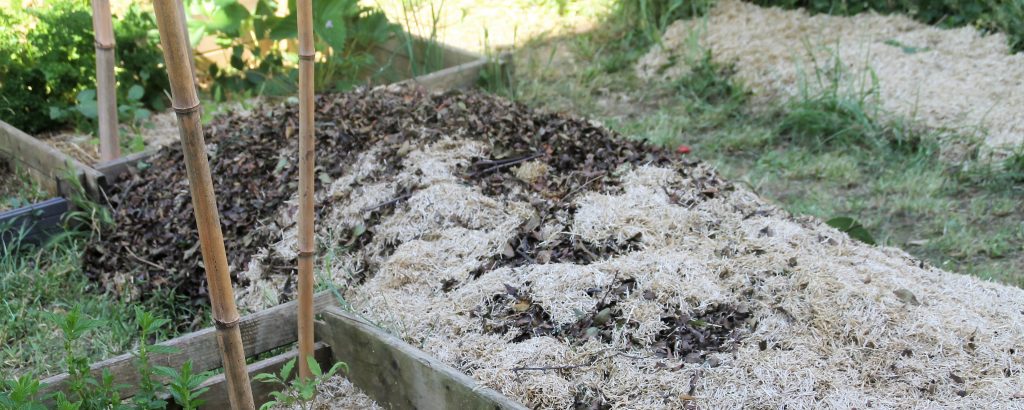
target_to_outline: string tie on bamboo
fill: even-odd
[[[238,327],[241,318],[237,316],[233,320],[227,321],[223,321],[215,318],[213,319],[214,323],[216,329],[222,330],[226,330]]]
[[[173,109],[177,115],[182,116],[191,114],[197,112],[201,109],[201,104],[202,103],[198,102],[194,105],[189,107],[173,107]]]

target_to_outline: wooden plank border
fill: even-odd
[[[374,400],[393,409],[503,409],[526,410],[524,406],[477,382],[468,376],[369,323],[336,307],[329,307],[323,311],[324,322],[318,325],[317,334],[331,346],[334,360],[346,362],[350,368],[349,380]]]
[[[25,167],[47,191],[56,196],[72,194],[66,178],[75,177],[85,188],[88,195],[99,194],[98,186],[103,182],[103,174],[82,163],[44,142],[35,138],[5,122],[0,121],[0,155]]]
[[[297,314],[297,303],[293,301],[243,317],[240,326],[246,357],[250,357],[295,342],[297,338],[296,318]],[[155,354],[151,357],[152,364],[177,368],[190,359],[195,373],[221,368],[222,364],[214,328],[210,327],[163,342],[158,345],[173,347],[177,349],[176,353],[159,355]],[[125,398],[133,396],[137,392],[139,378],[133,362],[134,358],[130,352],[95,363],[91,366],[91,373],[98,379],[104,370],[109,370],[114,377],[114,384],[124,384],[128,386],[120,393]],[[68,373],[63,373],[43,380],[39,395],[44,396],[57,391],[65,391],[68,380]],[[319,310],[335,304],[334,295],[327,291],[316,294],[314,298],[314,309]]]
[[[96,164],[95,169],[99,172],[104,175],[104,180],[105,184],[111,184],[116,181],[119,176],[129,171],[129,169],[137,166],[139,162],[145,161],[156,153],[159,149],[153,148],[140,152],[127,155],[111,161],[107,161]],[[105,189],[109,185],[104,185]]]
[[[70,202],[63,198],[52,198],[44,201],[20,208],[0,212],[0,242],[8,243],[17,238],[22,242],[35,243],[41,243],[62,230],[63,215],[71,209]]]

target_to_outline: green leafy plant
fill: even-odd
[[[826,224],[846,234],[852,238],[867,244],[875,245],[876,243],[873,237],[864,226],[854,219],[849,217],[836,217],[826,221]]]
[[[313,400],[316,394],[316,388],[325,381],[331,378],[340,370],[349,371],[346,362],[336,362],[327,372],[323,372],[316,359],[310,356],[306,360],[313,377],[305,380],[298,377],[292,379],[292,373],[297,359],[292,359],[283,366],[278,374],[262,373],[255,376],[252,380],[279,385],[283,390],[270,393],[273,399],[261,406],[261,410],[268,409],[277,405],[282,405],[290,407],[298,405],[303,409],[309,409],[309,402]]]
[[[79,308],[75,307],[65,314],[48,314],[49,319],[59,327],[64,336],[64,344],[65,362],[69,376],[67,396],[60,392],[54,397],[60,408],[83,408],[87,409],[118,408],[121,401],[119,393],[120,387],[113,384],[113,377],[108,370],[104,370],[100,380],[96,380],[90,371],[90,360],[85,355],[79,355],[74,347],[77,341],[83,337],[86,333],[101,326],[102,322],[98,320],[88,318],[82,314]]]
[[[294,40],[297,36],[295,0],[287,2],[287,14],[278,15],[279,5],[275,0],[257,0],[252,12],[236,0],[193,0],[188,3],[190,12],[204,17],[190,21],[191,37],[194,43],[204,36],[213,36],[217,45],[229,53],[227,66],[222,66],[209,58],[198,65],[206,68],[205,80],[214,99],[222,100],[237,96],[293,94],[297,89],[297,68],[298,57]],[[344,90],[355,84],[362,73],[376,62],[369,50],[372,45],[386,41],[396,28],[378,9],[360,5],[358,0],[314,1],[314,31],[319,61],[315,79],[318,90]]]
[[[140,331],[140,341],[139,348],[131,354],[135,357],[135,365],[140,377],[138,391],[131,399],[138,409],[161,409],[166,406],[166,402],[160,398],[165,389],[163,385],[155,380],[154,376],[160,373],[173,375],[175,371],[167,367],[155,366],[151,363],[150,355],[154,353],[161,354],[177,353],[177,349],[148,342],[169,320],[156,318],[153,314],[137,307],[135,314],[135,319]]]
[[[171,395],[177,404],[184,410],[192,410],[197,409],[206,402],[198,397],[210,389],[208,387],[200,388],[203,382],[212,377],[213,372],[205,372],[197,374],[192,373],[192,361],[186,361],[179,372],[171,368],[163,367],[157,369],[157,373],[171,380],[168,386]]]
[[[198,387],[213,374],[208,372],[193,374],[191,361],[185,362],[180,370],[153,364],[151,354],[172,354],[178,350],[150,342],[169,321],[159,318],[140,308],[135,311],[135,320],[139,330],[139,348],[132,353],[135,358],[134,364],[139,374],[137,392],[131,399],[131,405],[124,404],[120,393],[125,386],[114,383],[114,375],[105,368],[97,379],[90,370],[91,360],[77,352],[76,345],[89,332],[102,326],[104,322],[87,317],[76,307],[63,314],[48,313],[46,317],[59,328],[64,336],[64,355],[69,377],[66,392],[58,392],[46,397],[39,397],[40,381],[26,374],[14,380],[4,380],[0,387],[0,408],[31,410],[45,408],[41,402],[51,399],[58,409],[164,409],[167,405],[165,398],[168,393],[183,409],[196,409],[204,403],[197,397],[208,389]],[[165,387],[158,377],[170,380],[169,387]]]
[[[40,384],[39,380],[28,375],[22,375],[17,379],[4,381],[4,391],[0,392],[0,408],[6,409],[27,410],[44,410],[47,408],[38,402],[37,397],[39,393]]]
[[[6,27],[0,35],[0,118],[19,128],[33,133],[70,124],[84,130],[94,130],[96,114],[95,93],[95,53],[90,9],[87,2],[72,0],[55,0],[40,8],[14,8],[0,12],[0,26]],[[117,64],[118,98],[121,121],[144,121],[151,109],[161,110],[167,106],[163,92],[167,87],[167,77],[159,74],[162,61],[155,24],[151,14],[132,4],[121,16],[114,17]]]

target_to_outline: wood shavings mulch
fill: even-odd
[[[596,123],[563,115],[542,113],[479,92],[434,94],[403,88],[379,88],[318,98],[318,211],[319,275],[337,285],[352,310],[479,381],[532,408],[627,409],[731,408],[1014,408],[1024,388],[1024,290],[938,270],[896,249],[862,245],[815,219],[793,216],[719,177],[709,166],[621,138]],[[209,126],[217,190],[231,194],[220,203],[242,306],[252,311],[290,298],[295,251],[293,164],[278,159],[294,157],[295,107],[277,106],[266,111],[226,118]],[[90,258],[153,276],[160,272],[99,247],[132,244],[155,226],[169,226],[176,234],[152,243],[145,255],[201,276],[197,253],[180,257],[195,241],[187,199],[183,179],[171,154],[159,171],[142,171],[114,195],[125,232],[98,246]]]
[[[1024,106],[1024,54],[1011,54],[1003,34],[984,34],[973,28],[943,29],[916,22],[905,16],[864,13],[848,17],[809,14],[805,11],[762,7],[737,0],[718,1],[705,18],[676,21],[665,31],[662,41],[637,62],[636,69],[640,78],[679,78],[689,70],[686,56],[694,57],[693,38],[702,48],[711,50],[716,61],[736,64],[739,78],[754,90],[756,98],[767,104],[778,104],[780,99],[798,95],[802,81],[815,91],[818,69],[830,75],[837,58],[843,68],[842,86],[854,93],[873,89],[872,78],[877,78],[878,103],[886,111],[915,120],[933,129],[952,129],[966,136],[980,138],[987,147],[1009,152],[1024,143],[1024,118],[1019,113],[1019,107]]]

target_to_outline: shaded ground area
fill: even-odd
[[[24,171],[20,172],[14,168],[10,162],[0,159],[0,211],[4,211],[29,205],[33,203],[46,198],[46,193],[35,183],[31,179]]]

